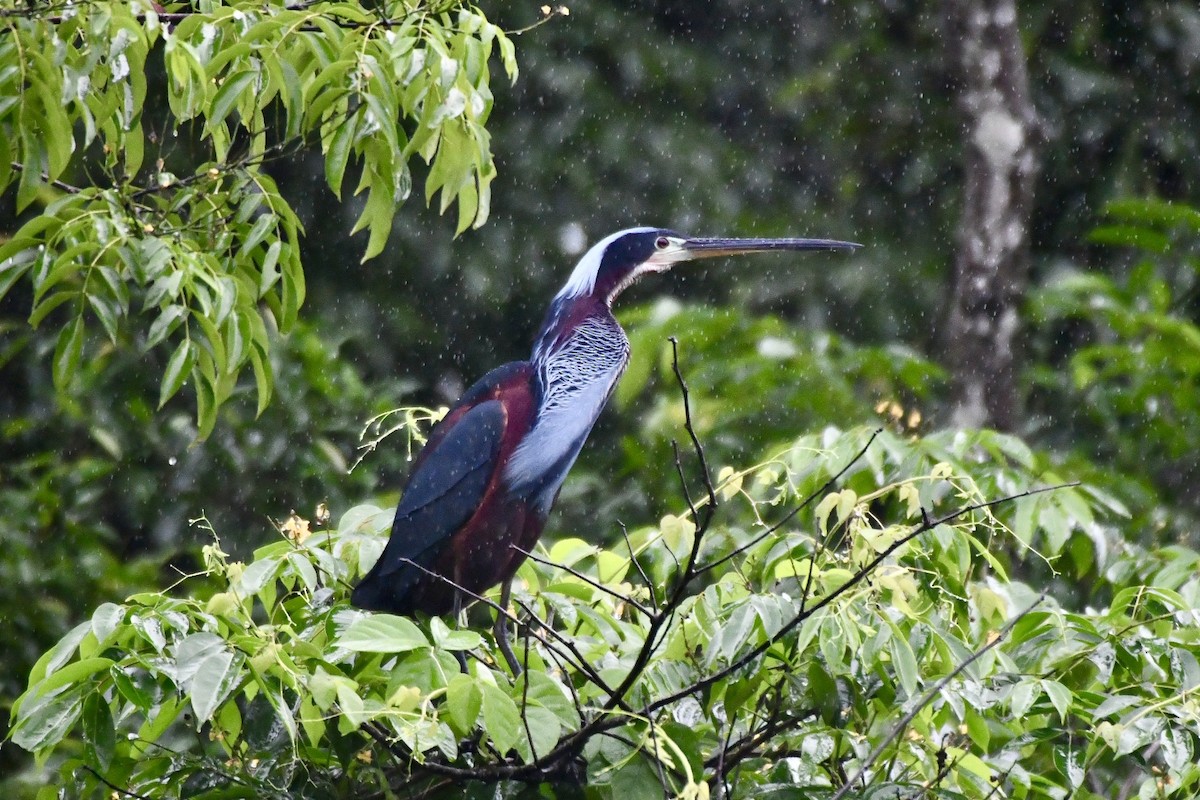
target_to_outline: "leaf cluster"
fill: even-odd
[[[411,161],[418,157],[430,165],[425,184],[427,202],[439,194],[442,212],[457,202],[460,231],[487,220],[494,169],[485,125],[491,106],[489,56],[497,46],[510,79],[517,75],[513,46],[502,31],[472,6],[389,2],[370,8],[354,2],[283,4],[224,2],[176,11],[143,0],[78,4],[63,10],[8,3],[0,18],[0,191],[16,181],[18,211],[47,195],[54,199],[0,247],[0,298],[24,279],[32,292],[30,324],[63,317],[52,369],[60,392],[80,366],[94,322],[112,342],[133,316],[147,319],[142,348],[171,347],[158,396],[161,406],[188,382],[194,387],[201,436],[207,436],[244,367],[255,373],[260,413],[271,397],[267,327],[290,331],[305,297],[298,216],[266,170],[267,161],[307,145],[321,148],[328,186],[339,196],[350,164],[362,164],[356,192],[367,195],[355,229],[370,229],[364,258],[379,254],[388,239],[396,209],[411,193]],[[104,177],[81,188],[66,182],[84,161]],[[149,93],[146,74],[160,64],[165,77],[162,99]],[[195,141],[193,157],[179,159],[172,144],[182,130]],[[148,122],[166,110],[161,131]],[[158,147],[159,156],[148,164],[147,145]]]

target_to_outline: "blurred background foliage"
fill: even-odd
[[[718,0],[698,14],[694,3],[592,1],[516,39],[521,78],[498,90],[488,128],[498,170],[488,225],[454,238],[455,221],[411,202],[400,210],[384,252],[360,265],[367,235],[347,236],[362,211],[361,197],[337,203],[326,189],[320,154],[297,152],[268,168],[306,227],[301,247],[309,291],[299,325],[271,351],[275,398],[257,419],[253,383],[238,386],[210,438],[197,444],[190,386],[159,412],[153,406],[164,365],[131,334],[114,344],[98,343],[65,394],[56,398],[49,365],[58,330],[26,325],[28,298],[15,291],[0,302],[0,618],[14,643],[0,658],[0,697],[14,697],[36,655],[101,600],[172,582],[208,536],[188,521],[206,514],[227,549],[242,555],[275,536],[271,520],[327,502],[336,514],[368,496],[394,501],[408,458],[402,443],[378,450],[349,475],[361,427],[371,415],[402,404],[443,404],[494,363],[525,357],[546,303],[588,242],[633,223],[660,225],[699,235],[813,235],[853,239],[869,245],[850,260],[825,257],[712,265],[645,282],[623,298],[621,314],[635,344],[631,370],[564,492],[550,534],[618,532],[615,522],[655,520],[678,490],[669,455],[681,412],[666,337],[677,336],[701,431],[717,465],[750,459],[806,431],[871,421],[914,432],[937,429],[947,381],[936,348],[958,213],[961,138],[939,4],[930,2],[764,3]],[[1019,6],[1033,92],[1045,136],[1034,217],[1034,274],[1024,339],[1025,437],[1046,469],[1087,480],[1124,504],[1132,518],[1120,525],[1135,547],[1167,541],[1196,545],[1199,345],[1200,14],[1191,2],[1043,1]],[[525,26],[539,16],[534,6],[485,8],[505,30]],[[0,197],[0,229],[9,235],[39,204],[18,217],[12,190]],[[1085,549],[1118,535],[1108,528],[1080,542]]]

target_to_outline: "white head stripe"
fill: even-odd
[[[614,233],[604,238],[591,247],[582,257],[564,285],[555,298],[561,298],[586,294],[594,290],[599,268],[606,248],[614,241],[628,234],[649,232],[657,229],[649,227],[636,227]]]

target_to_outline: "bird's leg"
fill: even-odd
[[[510,668],[514,677],[520,676],[523,671],[512,650],[508,638],[507,611],[510,600],[512,578],[510,577],[502,583],[499,606],[494,627],[494,636],[497,646]]]
[[[456,624],[461,628],[464,623],[463,612],[462,593],[455,588],[453,603],[453,614]],[[460,666],[460,670],[464,675],[469,672],[467,660],[465,652],[461,650],[455,650],[454,655]]]

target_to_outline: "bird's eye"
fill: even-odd
[[[658,250],[665,250],[670,244],[670,240],[664,236],[660,236],[655,240],[655,245]]]

